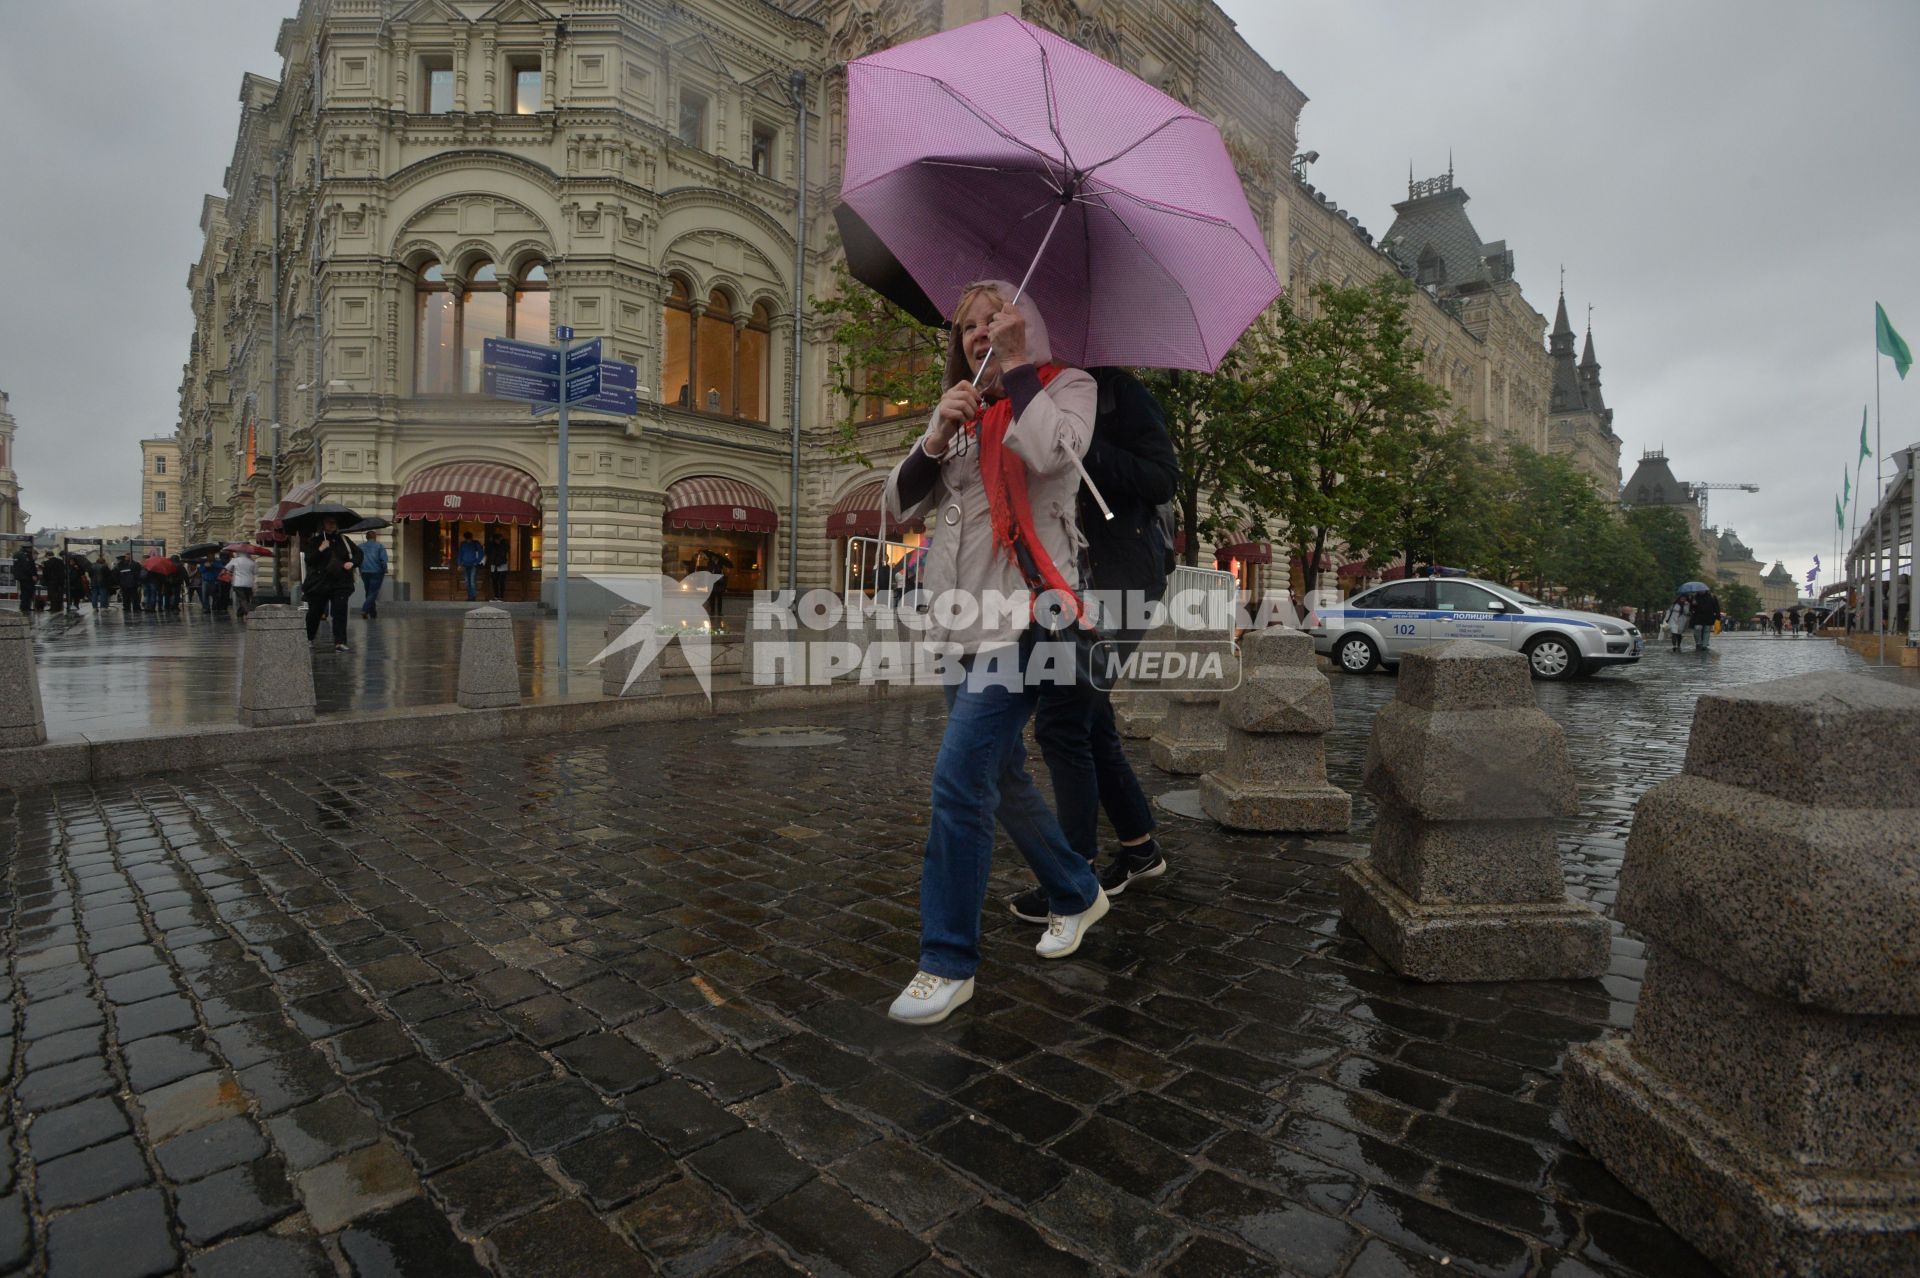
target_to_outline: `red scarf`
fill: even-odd
[[[976,425],[981,452],[980,470],[989,502],[995,543],[1020,572],[1035,595],[1054,590],[1071,602],[1075,620],[1085,626],[1084,610],[1077,595],[1044,546],[1035,526],[1029,498],[1027,466],[1013,451],[1005,447],[1005,437],[1014,417],[1011,399],[1004,396],[986,408]],[[1056,363],[1038,365],[1036,372],[1043,389],[1065,370]],[[1026,561],[1039,571],[1038,582],[1029,574],[1018,550],[1023,546],[1027,551]]]

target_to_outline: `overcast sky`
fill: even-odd
[[[1378,236],[1388,227],[1411,161],[1419,177],[1444,171],[1450,147],[1480,235],[1509,242],[1526,295],[1550,317],[1561,263],[1577,328],[1592,303],[1598,355],[1628,474],[1645,446],[1665,446],[1679,479],[1757,482],[1761,494],[1715,494],[1713,521],[1736,528],[1761,557],[1804,573],[1814,552],[1831,561],[1832,499],[1856,447],[1861,406],[1873,400],[1872,303],[1882,301],[1911,344],[1920,345],[1920,259],[1909,248],[1920,207],[1915,157],[1920,131],[1920,6],[1908,0],[1609,0],[1605,3],[1458,0],[1226,0],[1247,39],[1309,95],[1300,144],[1322,154],[1310,177]],[[0,240],[9,250],[9,299],[0,309],[0,382],[20,423],[16,464],[35,526],[137,519],[139,437],[172,432],[191,322],[184,280],[197,251],[200,198],[219,188],[235,135],[242,73],[279,74],[273,37],[295,0],[92,0],[86,5],[0,0]],[[1902,382],[1883,372],[1887,449],[1920,440],[1920,371]]]

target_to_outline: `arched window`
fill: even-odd
[[[506,337],[545,344],[551,341],[549,281],[545,264],[537,261],[523,268],[518,284],[503,278],[494,263],[480,262],[458,289],[452,287],[440,262],[427,262],[416,273],[415,285],[417,309],[414,386],[415,394],[483,393],[484,344],[487,338]]]
[[[753,308],[749,320],[739,334],[736,369],[736,415],[743,419],[763,422],[768,420],[767,406],[769,398],[767,385],[771,315],[764,303],[757,303]]]
[[[489,262],[478,266],[473,272],[463,297],[460,316],[462,361],[462,390],[470,395],[483,391],[484,341],[489,338],[505,338],[509,335],[507,298],[501,287],[496,267]]]
[[[734,408],[734,335],[731,306],[726,295],[717,289],[709,294],[706,307],[698,322],[698,346],[695,366],[698,371],[699,396],[697,406],[707,412],[731,416]]]
[[[664,307],[665,351],[662,367],[662,389],[664,402],[684,407],[693,407],[692,396],[689,389],[692,382],[692,328],[691,299],[686,281],[674,276],[671,280],[671,290]]]
[[[455,350],[457,309],[440,264],[431,262],[420,270],[416,281],[417,311],[415,362],[415,393],[420,394],[451,394],[455,388]]]
[[[772,324],[771,313],[764,304],[757,304],[745,315],[740,314],[731,298],[722,290],[712,290],[704,303],[695,304],[686,281],[672,276],[669,295],[664,303],[665,350],[662,367],[663,401],[681,408],[753,421],[767,421],[769,340]]]

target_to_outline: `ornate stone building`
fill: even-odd
[[[140,535],[144,538],[165,540],[167,552],[176,552],[188,543],[182,538],[182,513],[184,490],[180,463],[181,448],[176,435],[146,438],[141,441],[142,466],[141,479]]]
[[[1576,367],[1573,350],[1573,333],[1568,320],[1563,290],[1548,345],[1553,379],[1549,405],[1548,452],[1562,457],[1593,480],[1604,494],[1616,494],[1622,485],[1619,464],[1620,437],[1612,431],[1613,411],[1605,405],[1590,323],[1586,334],[1584,349]]]
[[[1763,593],[1761,572],[1762,564],[1731,528],[1719,532],[1716,544],[1715,575],[1722,583],[1736,583],[1746,585],[1758,594]]]
[[[21,490],[13,464],[14,440],[17,423],[10,411],[8,397],[4,391],[0,391],[0,533],[15,534],[26,533],[27,514],[20,507]]]
[[[1763,609],[1770,611],[1778,609],[1788,609],[1805,602],[1799,596],[1799,587],[1791,573],[1786,570],[1782,561],[1777,560],[1772,569],[1761,579],[1760,590]]]
[[[202,206],[203,248],[187,277],[196,325],[179,394],[189,539],[248,535],[272,512],[275,469],[284,503],[323,497],[396,519],[394,588],[405,598],[453,597],[452,549],[466,533],[504,532],[510,544],[514,598],[531,598],[554,573],[547,547],[560,465],[569,471],[572,573],[686,571],[702,553],[726,557],[733,590],[785,584],[788,539],[797,544],[801,585],[833,582],[845,534],[872,524],[876,474],[833,452],[834,424],[853,411],[825,384],[825,332],[806,327],[795,351],[795,296],[828,293],[837,251],[830,214],[846,138],[844,63],[877,48],[1008,10],[1060,32],[1150,80],[1219,122],[1283,276],[1293,287],[1419,267],[1381,249],[1291,170],[1304,93],[1260,58],[1208,0],[687,0],[303,0],[279,34],[280,78],[247,77],[225,188]],[[1544,446],[1548,385],[1543,318],[1520,298],[1508,254],[1473,240],[1482,273],[1427,283],[1415,319],[1429,369],[1487,434]],[[633,418],[575,414],[569,458],[557,458],[552,420],[482,394],[481,349],[487,336],[547,342],[562,323],[639,369],[641,409]],[[799,504],[788,498],[795,355],[801,358]],[[1421,192],[1396,208],[1410,227],[1431,200],[1463,205],[1465,193]],[[867,428],[882,463],[903,423],[880,419]],[[795,235],[803,151],[807,191],[804,235]]]

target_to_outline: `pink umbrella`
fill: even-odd
[[[842,195],[934,302],[950,313],[968,283],[992,276],[1020,280],[1045,315],[1054,352],[1067,363],[1211,369],[1282,288],[1218,128],[1204,117],[1097,56],[1007,14],[874,53],[848,64],[850,116]]]

